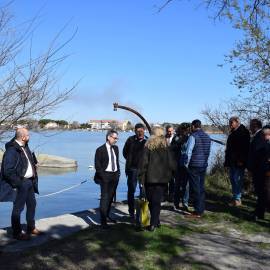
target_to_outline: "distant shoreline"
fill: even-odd
[[[30,131],[37,132],[57,131],[61,132],[66,131],[80,131],[97,132],[104,132],[110,130],[108,129],[99,129],[81,128],[74,129],[56,128],[53,128],[49,129],[29,129]],[[203,128],[204,131],[208,134],[226,134],[221,131],[211,131]],[[135,131],[133,130],[116,130],[119,132],[129,132],[131,133]],[[7,130],[7,132],[11,132],[15,130],[13,129],[9,129],[11,130]]]

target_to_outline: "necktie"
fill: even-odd
[[[111,156],[112,170],[114,173],[115,169],[115,160],[112,147],[111,145],[110,150]]]

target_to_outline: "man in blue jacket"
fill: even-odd
[[[196,218],[200,218],[204,211],[205,207],[205,193],[204,184],[206,171],[208,164],[208,160],[210,152],[211,142],[210,138],[201,128],[201,120],[194,120],[191,124],[192,133],[189,137],[187,143],[187,147],[186,152],[187,158],[185,164],[187,168],[188,172],[189,183],[194,195],[194,212],[190,215],[185,216],[187,217]]]
[[[29,240],[31,235],[40,235],[41,233],[35,226],[35,214],[36,204],[35,193],[38,193],[38,178],[36,168],[36,162],[28,146],[29,138],[29,131],[25,128],[18,128],[13,139],[5,145],[6,149],[3,159],[1,170],[2,179],[9,183],[13,188],[17,189],[17,195],[13,205],[11,220],[13,232],[13,237],[18,240]],[[20,218],[21,213],[25,206],[26,205],[27,234],[23,232],[21,227]]]

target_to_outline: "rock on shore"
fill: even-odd
[[[45,154],[39,154],[38,156],[37,154],[38,166],[40,167],[59,168],[74,168],[78,166],[77,163],[77,161],[63,157]]]
[[[70,159],[63,157],[53,155],[43,154],[39,154],[38,156],[37,154],[38,166],[38,167],[47,168],[75,168],[78,166],[76,160]],[[3,154],[2,150],[1,152],[0,150],[0,160],[2,160]]]

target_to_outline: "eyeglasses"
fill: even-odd
[[[118,140],[118,137],[109,136],[115,140]]]

